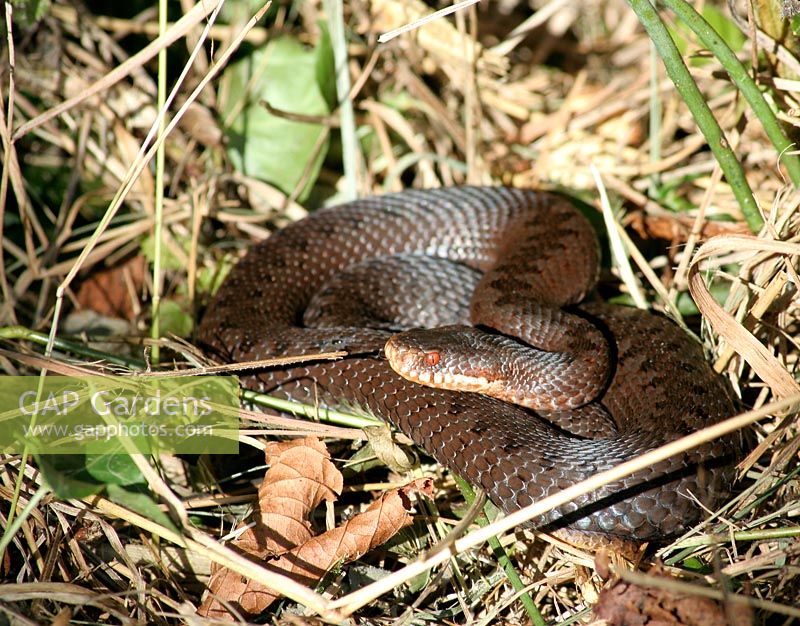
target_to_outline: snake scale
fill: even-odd
[[[537,191],[498,187],[457,187],[429,190],[407,190],[323,209],[278,231],[252,248],[232,270],[209,306],[199,328],[200,342],[216,357],[232,362],[345,350],[349,357],[267,370],[242,380],[246,386],[288,398],[331,406],[358,406],[391,423],[445,466],[487,492],[492,501],[507,513],[674,439],[735,414],[737,403],[728,383],[705,362],[701,346],[665,317],[626,307],[581,302],[593,288],[598,270],[598,246],[592,227],[567,199]],[[567,504],[535,521],[535,526],[594,536],[651,541],[681,532],[699,519],[700,509],[693,498],[711,507],[728,491],[731,463],[739,452],[739,440],[732,436],[686,452]],[[448,327],[423,340],[436,349],[422,348],[423,361],[444,367],[437,341],[455,326],[470,323],[489,333],[489,348],[466,344],[471,369],[481,371],[484,358],[496,352],[506,373],[522,375],[525,391],[509,393],[526,406],[467,391],[442,389],[412,382],[395,373],[384,356],[384,345],[395,333],[416,327]],[[524,359],[508,348],[509,336],[520,338]],[[442,377],[427,375],[428,385]]]

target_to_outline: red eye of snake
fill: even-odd
[[[433,351],[425,354],[424,359],[426,365],[431,366],[435,366],[439,363],[440,359],[440,355],[437,351]]]

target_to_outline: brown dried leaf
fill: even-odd
[[[309,540],[314,534],[309,520],[311,514],[323,500],[335,501],[343,488],[343,476],[332,463],[325,445],[314,436],[290,441],[268,443],[264,450],[268,470],[258,492],[258,502],[253,517],[254,526],[247,529],[229,545],[234,549],[257,559],[277,556]],[[214,598],[237,601],[247,586],[247,579],[227,569],[213,566],[209,592],[198,611],[202,615],[210,615],[209,611],[221,610],[223,615],[229,615]]]
[[[373,548],[384,543],[413,520],[408,512],[411,507],[410,493],[421,492],[432,495],[432,481],[428,479],[418,479],[402,488],[388,492],[365,511],[338,527],[312,539],[278,558],[265,564],[267,569],[290,576],[302,584],[313,585],[331,568],[337,564],[354,560]],[[211,592],[206,598],[198,612],[202,616],[231,619],[231,615],[216,598],[226,601],[247,617],[252,617],[264,611],[272,602],[280,597],[280,593],[226,570],[221,570],[221,575],[213,578],[209,588]]]
[[[651,215],[642,210],[629,212],[626,217],[626,223],[630,225],[642,239],[661,239],[671,242],[674,246],[686,244],[694,226],[694,217],[677,214]],[[736,223],[709,221],[703,221],[698,238],[705,240],[715,236],[727,234],[746,234],[747,228],[744,224]]]
[[[603,590],[597,603],[593,609],[593,616],[608,626],[633,626],[646,624],[650,626],[729,626],[731,617],[734,626],[751,626],[753,622],[753,614],[748,607],[740,606],[728,614],[720,603],[712,599],[656,586],[642,586],[623,581],[619,581],[611,587]],[[669,581],[673,580],[670,576],[657,568],[650,571],[652,576]]]
[[[83,281],[77,295],[77,301],[82,308],[94,311],[100,315],[130,320],[134,319],[136,313],[134,305],[134,300],[142,288],[146,266],[144,256],[136,256],[114,267],[94,272],[90,277]]]
[[[290,441],[268,443],[265,448],[265,458],[269,468],[259,489],[257,507],[253,517],[254,526],[243,533],[232,543],[232,547],[259,558],[277,556],[305,542],[313,536],[310,515],[323,500],[335,501],[341,492],[343,485],[342,475],[331,462],[325,445],[314,436]]]
[[[314,436],[292,441],[268,443],[265,449],[266,461],[269,467],[258,493],[258,510],[254,518],[256,528],[261,529],[262,545],[265,552],[262,556],[276,556],[306,542],[313,534],[309,519],[311,514],[323,500],[334,502],[343,489],[343,476],[330,460],[330,456],[324,444]]]

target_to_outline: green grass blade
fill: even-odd
[[[753,79],[728,45],[705,19],[689,4],[683,0],[662,0],[698,37],[705,47],[714,54],[748,102],[761,123],[768,137],[775,147],[795,186],[800,186],[800,157],[787,153],[793,145],[785,135],[776,116]]]
[[[546,622],[541,613],[528,592],[510,557],[498,538],[493,536],[487,541],[499,564],[503,569],[514,590],[519,594],[519,599],[534,626],[546,626]],[[474,488],[464,479],[454,474],[455,480],[468,505],[471,506],[476,497]],[[490,522],[485,512],[476,519],[477,523],[483,528]]]
[[[682,59],[680,53],[656,10],[648,0],[629,0],[629,3],[650,37],[665,65],[667,73],[690,110],[699,128],[705,137],[727,180],[739,204],[749,228],[754,232],[760,231],[763,221],[741,165],[730,147],[724,134]]]

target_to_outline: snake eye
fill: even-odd
[[[439,352],[433,351],[427,352],[424,356],[424,361],[426,365],[432,367],[437,365],[440,361],[440,356]]]

